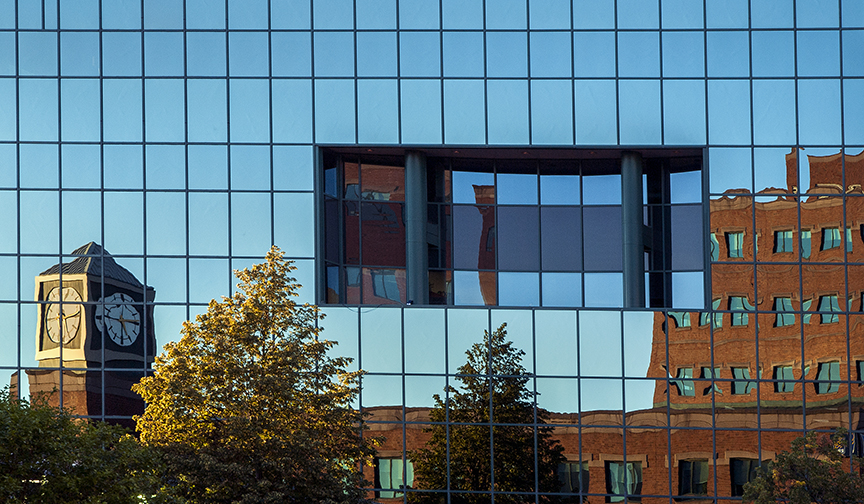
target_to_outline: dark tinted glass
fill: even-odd
[[[339,218],[338,201],[329,198],[325,200],[325,260],[338,262],[339,240]]]
[[[672,229],[672,269],[677,270],[691,270],[701,269],[703,265],[703,245],[701,205],[681,205],[671,207]]]
[[[327,282],[326,291],[326,299],[328,303],[339,303],[340,301],[339,297],[340,291],[339,272],[340,268],[333,266],[328,266],[326,269]]]
[[[581,234],[581,209],[576,207],[541,207],[542,264],[542,269],[546,271],[576,271],[581,269],[582,257]]]
[[[360,217],[359,202],[344,202],[344,210],[343,223],[345,230],[344,240],[345,258],[345,262],[351,264],[359,264],[360,260]]]
[[[405,266],[405,231],[403,219],[403,205],[395,203],[372,203],[362,202],[362,241],[363,265]]]
[[[387,166],[367,164],[362,164],[362,198],[368,200],[404,201],[405,197],[404,180],[404,168],[399,166]]]
[[[583,208],[584,226],[584,241],[586,245],[584,252],[585,271],[622,271],[622,219],[620,206],[604,206],[602,207],[587,207]]]
[[[359,199],[360,195],[359,178],[359,166],[355,163],[344,162],[344,197],[347,199]]]
[[[536,271],[539,267],[539,242],[538,207],[498,207],[499,253],[499,268],[503,270]]]
[[[495,261],[495,226],[494,207],[484,206],[454,206],[453,210],[454,254],[454,267],[458,269],[494,269]]]

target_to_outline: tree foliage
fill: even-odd
[[[210,302],[207,312],[184,324],[180,341],[166,345],[162,354],[156,358],[153,376],[145,378],[134,389],[148,403],[144,414],[136,419],[142,442],[162,449],[172,477],[165,491],[198,503],[296,502],[337,503],[357,502],[361,496],[362,477],[358,467],[373,453],[368,441],[361,440],[362,416],[350,406],[358,394],[360,372],[347,372],[351,359],[327,355],[337,342],[321,339],[317,321],[323,317],[316,306],[293,301],[300,286],[289,273],[296,269],[275,246],[267,255],[265,262],[235,273],[239,281],[237,294]]]
[[[74,418],[65,411],[48,405],[45,398],[36,398],[31,402],[11,397],[7,388],[0,391],[0,502],[13,502],[89,504],[93,503],[116,504],[139,503],[152,494],[156,481],[157,460],[154,453],[139,445],[136,439],[121,427]]]
[[[850,504],[864,502],[864,480],[861,476],[862,460],[854,456],[849,457],[843,456],[847,446],[848,432],[844,429],[839,429],[832,435],[807,432],[804,436],[794,440],[789,451],[778,454],[776,460],[761,467],[755,479],[744,486],[744,502],[763,504],[782,502],[793,504]]]
[[[448,386],[446,399],[434,394],[435,407],[430,412],[430,420],[437,423],[427,430],[432,436],[425,446],[409,455],[414,464],[415,488],[432,490],[449,488],[453,490],[490,492],[557,492],[560,488],[557,473],[558,464],[564,462],[563,449],[552,437],[552,427],[545,425],[549,413],[536,407],[534,392],[528,389],[529,375],[521,363],[524,352],[514,347],[512,342],[506,340],[506,323],[491,334],[487,331],[482,342],[474,344],[466,353],[468,362],[459,368],[456,380],[460,382],[460,390]],[[450,502],[470,504],[489,503],[489,494],[462,493],[452,498]],[[495,494],[495,502],[506,503],[534,502],[534,495],[519,495]],[[425,503],[444,502],[438,493],[410,493],[410,502]],[[556,499],[541,496],[540,502],[550,502]],[[449,472],[447,445],[449,433]]]

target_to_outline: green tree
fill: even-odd
[[[847,445],[848,433],[845,429],[839,429],[832,435],[807,432],[804,436],[794,440],[789,451],[778,454],[776,460],[760,467],[755,478],[744,486],[744,502],[763,504],[782,502],[793,504],[850,504],[864,502],[864,480],[861,476],[862,462],[860,458],[853,456],[847,458],[844,454]]]
[[[369,440],[361,437],[363,418],[350,404],[358,396],[360,372],[346,371],[351,359],[327,355],[337,343],[320,338],[319,320],[323,317],[316,306],[293,301],[300,286],[289,273],[297,268],[274,246],[261,264],[236,272],[239,291],[230,298],[210,302],[207,312],[196,317],[196,321],[184,323],[181,340],[165,345],[163,353],[156,358],[153,375],[144,379],[134,388],[148,404],[143,415],[136,418],[143,443],[162,449],[171,477],[164,491],[198,503],[349,503],[361,500],[363,483],[360,467],[373,452]]]
[[[36,398],[31,402],[11,397],[7,388],[0,391],[0,502],[11,502],[88,504],[92,503],[121,504],[145,502],[145,496],[150,496],[155,488],[158,464],[154,453],[139,444],[137,440],[121,427],[74,418],[64,410],[48,405],[45,398]]]
[[[547,412],[535,406],[535,393],[528,389],[529,375],[521,363],[524,352],[514,347],[512,342],[506,340],[506,323],[491,334],[485,332],[483,341],[475,344],[466,352],[468,362],[459,368],[456,380],[460,382],[460,389],[447,386],[448,398],[443,399],[437,394],[433,397],[436,405],[430,412],[431,422],[441,422],[426,430],[432,434],[424,448],[415,451],[408,456],[414,463],[415,488],[437,490],[449,486],[452,491],[513,492],[557,492],[560,488],[557,473],[558,465],[564,461],[563,448],[552,436],[552,427],[545,424],[549,417]],[[489,494],[460,493],[453,496],[449,502],[471,504],[489,503]],[[409,493],[411,503],[436,503],[445,501],[439,493]],[[534,502],[534,495],[518,495],[496,494],[494,502],[505,503]],[[541,495],[540,502],[552,502],[558,499]],[[449,472],[448,467],[448,434],[449,438]],[[492,480],[494,460],[494,485]]]

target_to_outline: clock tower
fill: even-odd
[[[153,304],[156,290],[141,283],[131,272],[119,265],[106,250],[93,241],[71,252],[76,258],[70,262],[55,265],[35,277],[35,300],[39,303],[36,342],[36,358],[40,368],[27,371],[31,394],[48,393],[52,404],[59,404],[57,391],[62,390],[64,406],[75,414],[88,415],[127,416],[143,413],[143,401],[130,387],[149,371],[156,349],[153,322]]]

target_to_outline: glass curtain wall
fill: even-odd
[[[273,243],[297,261],[302,301],[326,303],[325,335],[366,374],[357,407],[369,412],[370,433],[384,437],[375,465],[365,468],[369,499],[405,503],[417,495],[539,502],[553,495],[591,502],[665,502],[679,498],[735,499],[761,462],[772,460],[806,430],[848,429],[861,450],[864,260],[864,4],[856,0],[484,0],[222,0],[0,0],[0,381],[22,398],[56,389],[52,400],[83,416],[126,423],[144,406],[128,387],[146,372],[162,345],[179,338],[180,325],[235,288],[230,271],[259,262]],[[546,271],[519,265],[535,256],[518,253],[519,239],[503,252],[515,269],[501,272],[504,228],[495,236],[496,266],[463,268],[441,251],[428,268],[448,306],[414,304],[400,291],[405,266],[398,247],[387,241],[405,231],[398,183],[363,185],[367,172],[394,175],[403,165],[374,157],[375,148],[457,151],[553,149],[580,159],[599,149],[642,152],[692,149],[702,153],[701,170],[670,182],[671,218],[700,223],[698,240],[671,238],[672,264],[645,264],[646,272],[671,272],[672,308],[621,309],[618,304],[588,305],[589,292],[617,295],[609,282],[561,281],[562,303],[545,304]],[[539,208],[542,233],[544,171],[528,182],[521,170],[451,168],[452,184],[495,185],[497,216],[537,233],[518,219]],[[463,372],[473,345],[492,350],[492,334],[505,322],[509,347],[525,353],[512,366],[475,376]],[[356,223],[356,263],[339,257],[331,278],[327,207],[338,201],[336,214]],[[459,277],[496,271],[496,306],[458,306]],[[582,225],[615,234],[609,216],[586,214],[608,208],[583,176],[580,201],[550,208],[582,212]],[[458,472],[466,432],[482,438],[483,483],[470,487]],[[444,480],[429,479],[413,456],[431,442],[437,428],[444,431]],[[357,155],[355,178],[329,178],[324,152],[348,147]],[[487,390],[482,421],[456,420],[475,410],[442,409],[433,396],[447,403]],[[522,416],[509,417],[489,398],[510,385],[524,391]],[[507,188],[539,185],[539,202],[503,200]],[[675,263],[675,246],[688,253],[703,246],[703,266]],[[461,202],[453,185],[451,214],[479,212],[477,200]],[[135,336],[112,320],[138,320]],[[551,249],[569,248],[570,235],[560,235]],[[582,261],[601,248],[583,242]],[[445,202],[429,200],[441,219]],[[544,458],[546,442],[561,457]],[[512,466],[525,478],[508,480]]]

